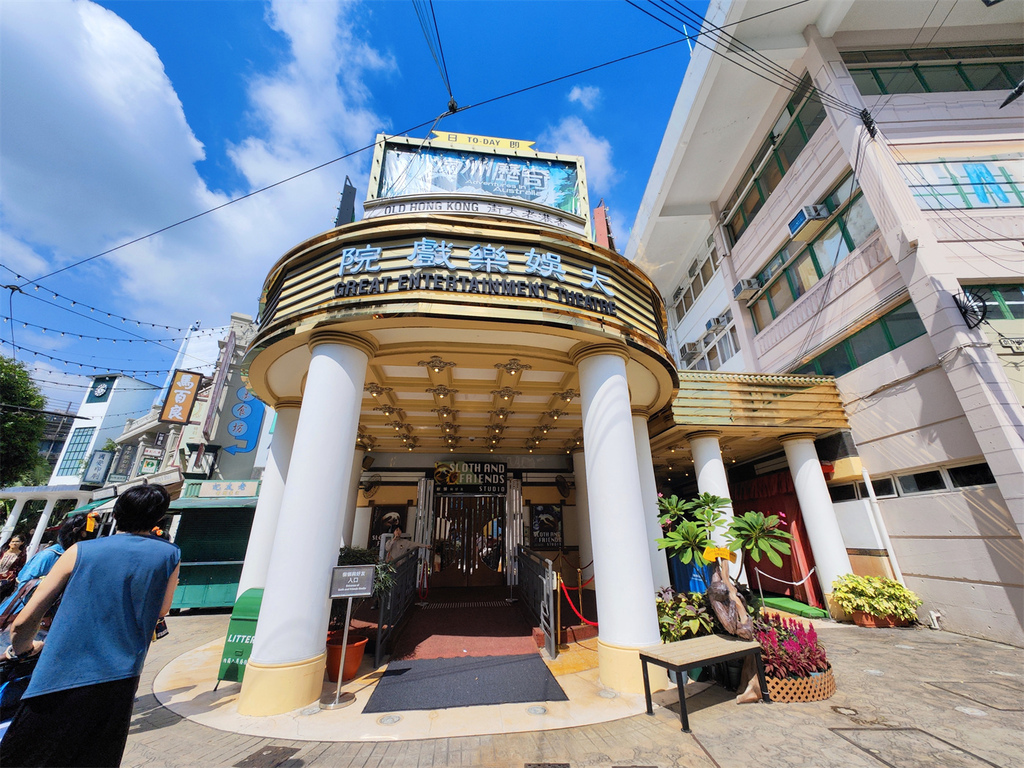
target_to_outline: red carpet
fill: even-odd
[[[396,640],[391,660],[413,660],[468,657],[509,656],[537,653],[537,647],[531,636],[531,627],[523,618],[517,605],[504,602],[509,593],[502,589],[477,588],[434,590],[429,594],[427,607],[414,607],[409,620]]]

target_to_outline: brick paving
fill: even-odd
[[[154,644],[145,666],[123,766],[244,766],[254,768],[300,768],[307,766],[375,768],[433,767],[516,768],[540,764],[595,768],[622,766],[750,768],[789,766],[796,768],[911,768],[940,765],[951,768],[1016,767],[1024,763],[1024,650],[925,629],[866,630],[846,625],[823,625],[819,632],[835,671],[839,691],[828,702],[736,706],[728,693],[715,685],[687,701],[693,734],[681,734],[676,709],[657,709],[655,717],[640,715],[604,724],[552,731],[392,742],[306,742],[263,738],[219,731],[188,721],[159,705],[151,690],[154,677],[167,662],[190,649],[225,635],[227,615],[170,616],[170,635]]]

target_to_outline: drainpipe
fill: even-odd
[[[874,524],[878,531],[883,544],[886,548],[891,565],[896,579],[906,587],[905,581],[894,552],[893,546],[888,534],[873,487],[867,468],[862,468],[862,477],[869,495],[871,512]]]

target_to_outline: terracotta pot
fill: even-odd
[[[355,677],[362,661],[368,637],[354,637],[350,634],[345,651],[345,659],[343,673],[343,681],[351,679]],[[335,637],[333,632],[327,643],[327,667],[328,677],[331,682],[337,682],[342,651],[341,632]]]
[[[836,687],[835,680],[830,664],[825,671],[807,678],[777,678],[766,676],[766,681],[770,697],[773,702],[785,703],[818,701],[828,699],[835,693]]]
[[[855,624],[862,627],[879,628],[904,627],[909,625],[908,621],[904,619],[899,619],[892,615],[886,616],[876,616],[860,611],[852,611],[852,618]]]

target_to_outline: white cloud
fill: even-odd
[[[599,88],[594,86],[577,86],[573,87],[568,95],[569,102],[578,102],[588,111],[594,110],[601,97],[601,92]]]
[[[3,231],[4,263],[15,262],[31,276],[58,268],[207,209],[370,143],[385,122],[367,108],[366,72],[395,66],[360,39],[354,30],[354,4],[339,2],[274,2],[267,11],[267,22],[286,39],[288,53],[276,71],[255,76],[249,86],[253,134],[229,148],[229,157],[248,184],[243,190],[211,190],[194,165],[205,156],[155,49],[116,14],[84,0],[76,2],[5,3],[0,23],[0,108],[3,114],[0,155],[4,170]],[[222,325],[232,311],[254,312],[266,272],[289,247],[330,227],[345,174],[363,190],[370,157],[366,152],[67,272],[85,287],[91,280],[104,294],[91,300],[129,315],[181,327],[199,318],[207,325]]]
[[[618,179],[618,173],[612,161],[612,146],[606,138],[595,136],[581,119],[574,116],[564,118],[559,124],[548,128],[541,136],[538,143],[545,151],[584,156],[588,187],[591,199],[600,194],[606,194]]]

